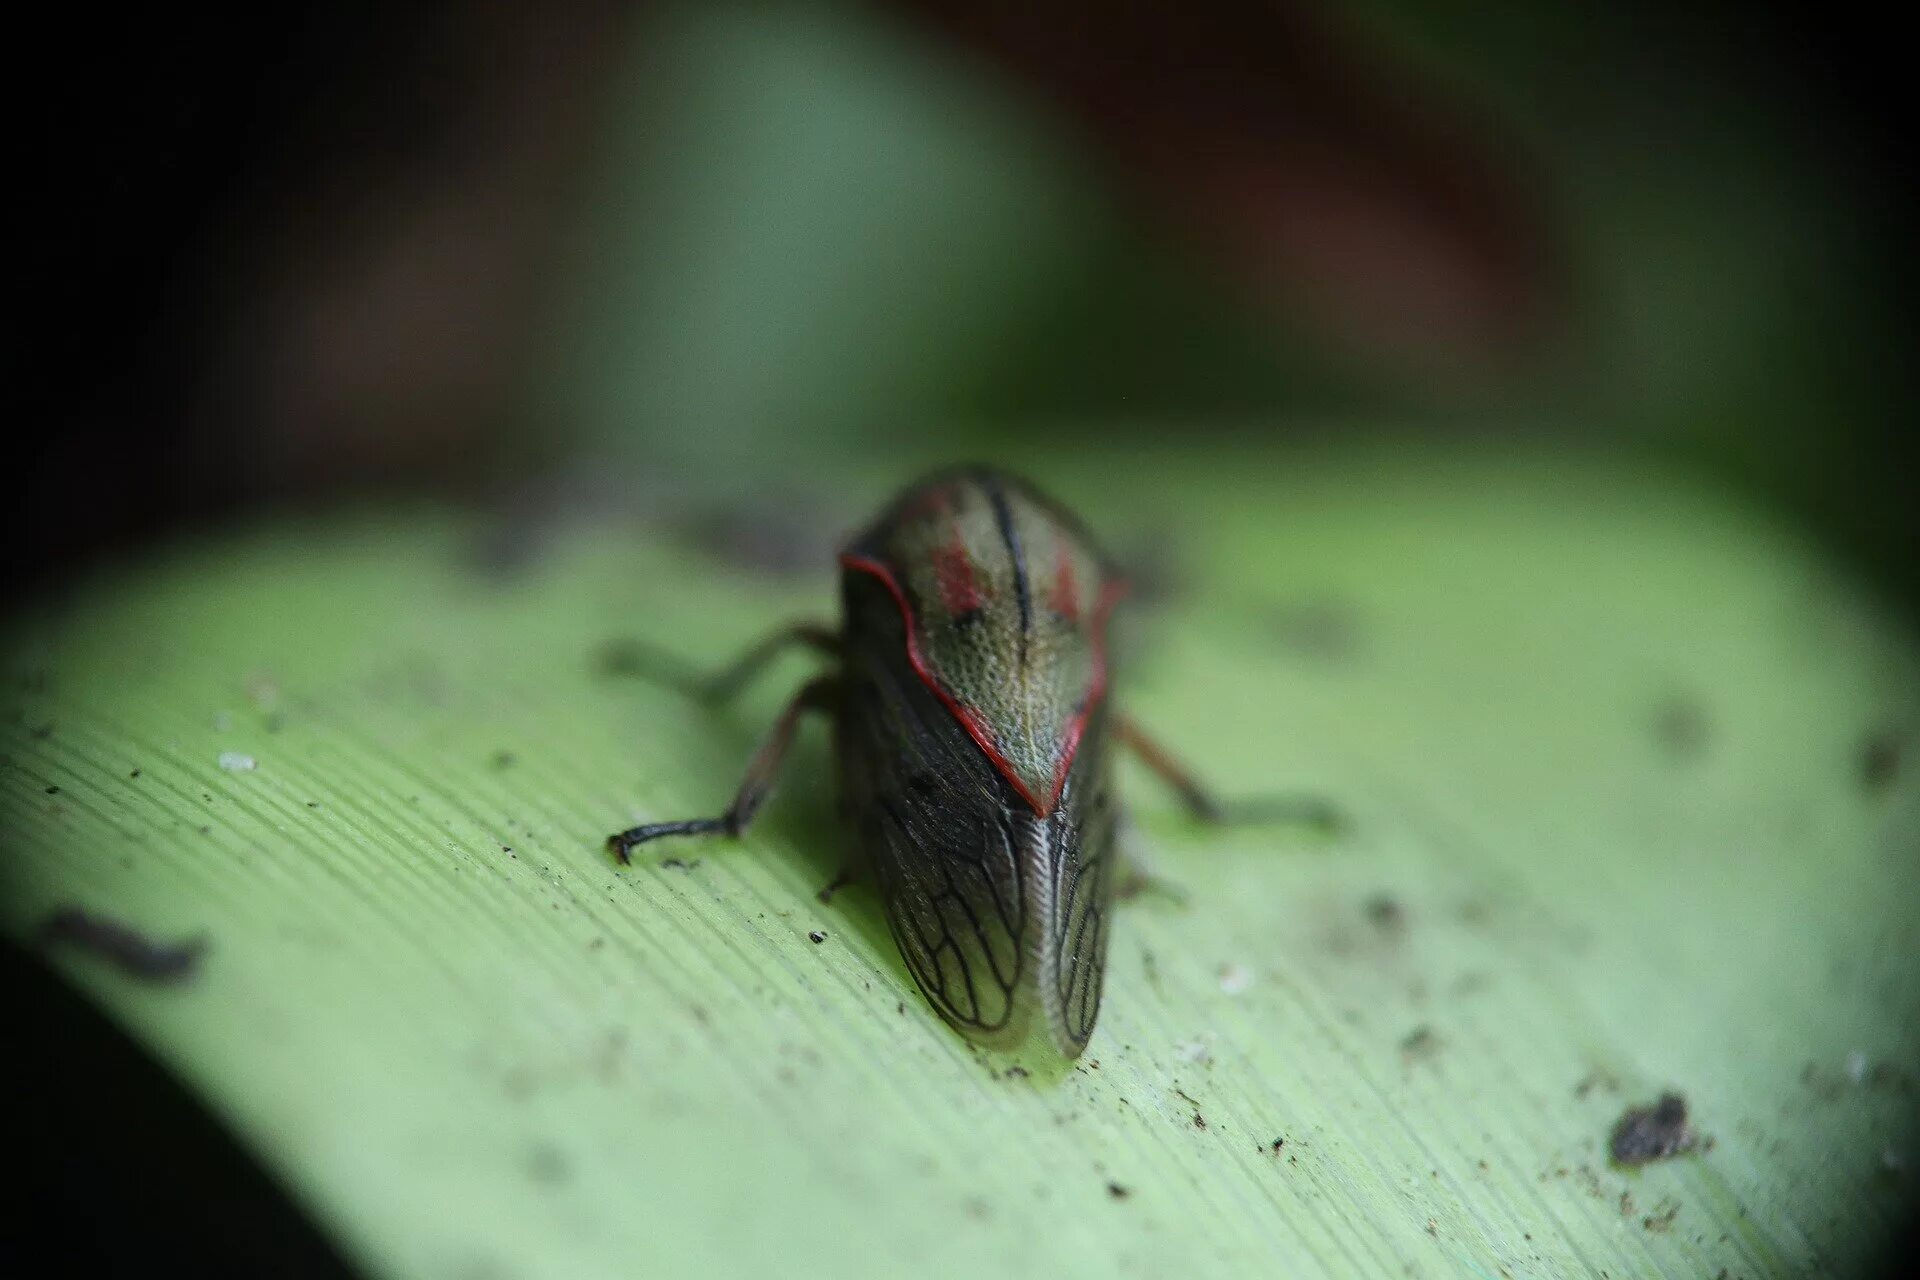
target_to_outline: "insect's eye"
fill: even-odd
[[[969,630],[980,625],[982,620],[983,610],[977,606],[961,611],[953,616],[953,624],[956,629]]]

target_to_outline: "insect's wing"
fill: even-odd
[[[1050,1032],[1058,1048],[1069,1057],[1078,1056],[1092,1033],[1101,1001],[1109,927],[1117,882],[1117,814],[1109,783],[1104,716],[1090,723],[1057,807],[1047,819],[1031,819],[1040,880],[1035,897],[1047,944],[1038,949],[1037,985]]]
[[[849,688],[840,728],[843,791],[885,903],[890,929],[919,987],[941,1015],[970,1039],[1009,1046],[1025,1038],[1031,1013],[1033,908],[1021,862],[1025,851],[1022,815],[1009,810],[1010,791],[963,729],[905,665],[877,655],[874,662],[849,661]]]
[[[1114,887],[1116,813],[1110,792],[1105,707],[1092,707],[1054,807],[1043,817],[1013,789],[973,736],[909,662],[901,612],[872,577],[848,574],[839,754],[844,799],[885,902],[890,927],[910,971],[935,1009],[967,1037],[1009,1048],[1041,1028],[1063,1054],[1075,1057],[1086,1044],[1098,1013]]]

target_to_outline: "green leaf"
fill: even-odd
[[[1112,459],[1040,472],[1115,538],[1157,518],[1179,528],[1184,577],[1164,609],[1140,610],[1119,692],[1136,715],[1229,795],[1305,790],[1341,804],[1354,830],[1332,842],[1280,827],[1195,830],[1144,771],[1123,778],[1156,870],[1185,893],[1141,897],[1118,920],[1101,1029],[1077,1066],[1019,1063],[968,1049],[915,996],[868,885],[815,899],[842,861],[823,731],[809,730],[779,797],[740,841],[681,845],[623,871],[601,849],[616,826],[716,812],[803,659],[788,659],[738,709],[716,717],[667,690],[594,672],[595,648],[627,634],[714,662],[790,614],[830,612],[830,580],[769,579],[627,531],[578,526],[524,572],[501,580],[470,568],[471,524],[449,513],[287,525],[174,550],[15,622],[7,646],[5,926],[22,938],[64,905],[211,944],[191,982],[144,984],[71,946],[50,952],[67,975],[188,1082],[373,1276],[777,1274],[782,1275],[1793,1275],[1849,1265],[1891,1228],[1914,1155],[1920,932],[1913,891],[1920,795],[1900,745],[1920,721],[1914,642],[1800,539],[1720,499],[1630,471],[1469,462],[1441,466],[1230,455]],[[1608,1163],[1607,1136],[1624,1111],[1671,1089],[1687,1099],[1702,1147],[1632,1171]]]

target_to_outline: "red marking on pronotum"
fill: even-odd
[[[943,605],[948,613],[955,617],[979,608],[982,601],[964,545],[957,539],[953,542],[936,547],[932,552]]]
[[[1127,592],[1129,584],[1122,580],[1107,580],[1095,606],[1092,627],[1093,671],[1087,696],[1063,735],[1063,752],[1044,803],[1030,791],[1006,758],[981,714],[958,700],[935,676],[920,653],[913,609],[890,568],[877,559],[845,553],[839,557],[842,566],[877,577],[893,597],[903,617],[909,662],[918,676],[958,720],[996,768],[1039,818],[1048,816],[1057,803],[1088,720],[1104,696],[1106,684],[1105,626],[1112,608]]]
[[[935,514],[949,513],[952,508],[951,494],[944,488],[932,488],[924,491],[909,504],[901,513],[904,518],[911,519],[923,518]]]
[[[1070,553],[1063,547],[1056,553],[1056,571],[1053,592],[1055,609],[1066,621],[1078,623],[1080,616],[1078,590]]]

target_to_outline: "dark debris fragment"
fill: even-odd
[[[1656,707],[1654,714],[1654,733],[1661,744],[1674,759],[1689,759],[1700,755],[1707,745],[1711,726],[1708,712],[1701,702],[1688,695],[1673,693],[1663,698]]]
[[[1409,1063],[1429,1059],[1437,1054],[1441,1046],[1440,1037],[1428,1026],[1423,1024],[1414,1028],[1409,1034],[1402,1039],[1399,1046],[1404,1059]]]
[[[1396,932],[1405,925],[1406,917],[1405,909],[1398,900],[1389,893],[1382,892],[1369,897],[1364,906],[1365,914],[1370,923],[1383,932]]]
[[[1582,1080],[1575,1085],[1573,1092],[1574,1098],[1583,1100],[1596,1090],[1607,1092],[1616,1092],[1619,1087],[1618,1079],[1608,1072],[1597,1068],[1588,1073]]]
[[[1887,728],[1869,734],[1860,751],[1860,777],[1863,788],[1870,793],[1883,792],[1895,779],[1899,773],[1907,745],[1907,736],[1899,729]]]
[[[1357,608],[1349,602],[1336,597],[1321,595],[1289,601],[1274,608],[1269,615],[1270,632],[1279,646],[1293,655],[1311,662],[1333,666],[1349,663],[1363,655],[1365,629]]]
[[[1685,1153],[1698,1145],[1698,1137],[1689,1126],[1687,1103],[1681,1095],[1665,1092],[1652,1106],[1629,1108],[1614,1126],[1609,1145],[1611,1159],[1620,1165],[1635,1166]]]
[[[73,946],[86,950],[112,963],[129,977],[156,983],[181,983],[194,978],[209,943],[203,935],[172,942],[157,941],[132,926],[71,906],[54,911],[42,924],[38,934],[42,947]]]

